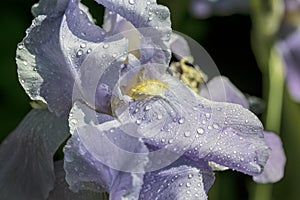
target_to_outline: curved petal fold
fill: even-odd
[[[281,140],[279,136],[271,132],[266,132],[265,130],[264,135],[266,143],[271,149],[270,157],[269,158],[264,168],[264,170],[262,174],[253,177],[253,180],[260,183],[273,183],[277,182],[283,178],[284,174],[284,169],[286,161],[286,157],[283,149]]]
[[[72,190],[77,191],[80,189],[87,189],[97,191],[105,191],[110,193],[112,199],[120,199],[127,196],[138,197],[142,185],[144,166],[148,161],[147,156],[147,149],[142,142],[138,139],[127,135],[125,131],[129,131],[131,127],[123,127],[110,116],[97,113],[80,103],[75,103],[71,113],[70,123],[72,136],[65,147],[64,151],[65,155],[65,162],[64,167],[66,171],[66,179]],[[137,153],[142,153],[141,157]]]

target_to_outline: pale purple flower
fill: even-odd
[[[207,18],[213,16],[224,16],[234,14],[247,14],[249,11],[249,3],[251,3],[247,0],[192,0],[191,4],[190,9],[193,15],[199,18]]]
[[[276,43],[276,46],[279,52],[283,59],[283,61],[285,72],[287,86],[290,94],[295,101],[300,102],[300,62],[299,58],[300,54],[300,28],[290,28],[292,27],[282,30],[282,32],[285,32],[283,37],[279,38]],[[288,26],[290,25],[285,25]]]
[[[119,1],[95,0],[107,8],[103,28],[95,26],[86,7],[75,0],[42,0],[32,8],[35,18],[22,43],[18,45],[17,56],[18,72],[21,84],[31,99],[36,101],[34,108],[17,128],[0,147],[0,193],[2,199],[57,199],[58,197],[66,199],[106,199],[106,191],[111,199],[207,199],[207,193],[214,180],[214,174],[208,162],[212,162],[254,176],[262,174],[268,159],[270,150],[264,140],[263,126],[254,114],[238,104],[210,101],[196,94],[180,81],[169,74],[167,70],[170,59],[170,46],[175,46],[170,43],[171,29],[168,9],[151,1]],[[58,162],[55,166],[55,174],[52,157],[62,142],[68,137],[70,132],[71,136],[64,147],[64,164]]]

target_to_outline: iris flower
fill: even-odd
[[[228,103],[209,100],[201,96],[168,72],[173,43],[169,13],[168,9],[152,0],[142,1],[127,0],[123,1],[95,0],[106,8],[103,27],[99,27],[94,22],[86,7],[77,0],[42,0],[31,9],[35,17],[24,39],[18,46],[17,53],[18,75],[21,84],[31,99],[33,108],[16,129],[0,146],[0,193],[2,199],[22,199],[26,200],[47,199],[207,199],[207,193],[214,181],[213,163],[247,174],[261,180],[260,175],[267,182],[278,181],[276,173],[284,171],[282,166],[278,169],[273,167],[273,160],[278,161],[278,155],[285,159],[279,139],[275,145],[264,133],[262,124],[255,115],[235,102]],[[53,155],[66,139],[64,150],[64,160],[53,163]],[[272,157],[271,149],[279,149],[279,153]],[[273,171],[269,171],[268,162],[271,167]]]
[[[300,5],[299,1],[293,0],[284,0],[285,10],[285,16],[282,21],[282,25],[279,31],[279,38],[277,39],[276,46],[279,52],[283,59],[287,85],[290,94],[295,101],[300,102],[300,63],[299,59],[300,51],[300,31],[299,20],[300,18],[299,13]]]
[[[234,14],[245,14],[249,12],[249,5],[250,1],[248,0],[192,0],[191,6],[191,11],[193,15],[199,18],[207,18],[213,16],[224,16]]]

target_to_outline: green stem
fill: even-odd
[[[284,89],[284,73],[282,61],[280,57],[274,48],[271,49],[269,64],[269,80],[268,101],[267,111],[266,113],[265,128],[269,130],[275,131],[277,133],[281,132],[280,131],[281,120],[282,112],[283,93]]]
[[[284,12],[283,0],[268,0],[264,1],[258,0],[251,0],[251,16],[253,24],[252,37],[252,46],[258,63],[264,76],[264,97],[267,98],[267,110],[265,116],[265,129],[275,131],[273,132],[279,133],[281,124],[282,108],[284,85],[284,75],[282,61],[275,48],[274,43]],[[251,184],[252,194],[250,191],[250,200],[272,200],[272,192],[273,184]]]
[[[270,52],[268,71],[268,99],[267,110],[266,114],[265,127],[267,130],[271,130],[279,134],[281,125],[282,107],[283,100],[284,84],[284,73],[283,68],[282,61],[280,57],[273,47]],[[272,192],[273,184],[255,184],[253,188],[253,194],[252,200],[272,200]]]

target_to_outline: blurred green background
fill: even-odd
[[[181,32],[191,37],[199,42],[209,53],[217,65],[222,75],[229,77],[232,82],[243,92],[254,96],[263,97],[262,87],[263,77],[258,67],[252,52],[250,42],[251,20],[249,16],[243,15],[236,15],[225,17],[213,17],[206,20],[195,19],[189,12],[189,1],[175,0],[159,0],[160,3],[168,6],[171,12],[172,24],[174,30]],[[30,11],[32,5],[38,1],[32,0],[11,0],[9,1],[1,1],[0,24],[1,29],[0,34],[1,47],[0,60],[0,142],[4,139],[17,125],[30,109],[28,98],[18,82],[15,61],[15,52],[17,44],[25,35],[25,31],[30,25],[33,18]],[[284,99],[282,121],[282,125],[280,133],[283,141],[287,157],[287,161],[285,177],[280,182],[273,185],[273,192],[272,199],[282,199],[295,200],[300,199],[300,187],[297,181],[300,180],[300,122],[300,105],[291,100],[287,91],[284,92]],[[230,199],[230,200],[251,199],[253,195],[252,191],[253,183],[250,177],[231,171],[217,173],[215,183],[209,194],[211,200]],[[93,15],[100,23],[102,13],[97,13],[103,10],[96,7],[92,0],[85,0],[89,4]]]

